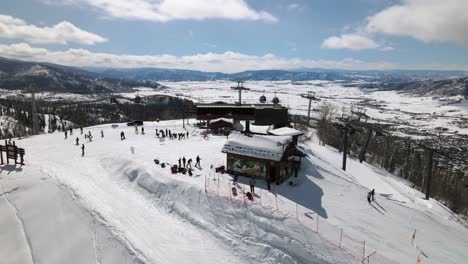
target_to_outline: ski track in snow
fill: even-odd
[[[17,220],[21,227],[22,235],[23,233],[25,243],[27,247],[29,253],[31,257],[31,263],[38,263],[34,255],[33,248],[32,249],[30,238],[25,228],[25,225],[23,220],[19,213],[19,211],[17,207],[12,203],[8,197],[9,192],[5,192],[5,191],[1,182],[0,183],[0,187],[2,190],[2,194],[9,205],[14,212]]]

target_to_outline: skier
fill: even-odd
[[[144,135],[144,127],[142,127],[141,130],[141,134]]]
[[[68,134],[73,135],[73,128],[71,126],[69,130],[71,132]]]
[[[189,132],[187,130],[186,136],[188,140],[189,137]]]
[[[371,194],[371,200],[374,201],[375,189],[372,189]]]
[[[125,140],[125,133],[123,131],[121,133],[120,132],[121,140]]]
[[[192,158],[188,159],[187,165],[191,170],[192,167],[191,162],[192,164],[192,159],[190,159]]]
[[[200,162],[200,158],[197,154],[195,167],[198,167],[196,166],[201,167]]]
[[[104,135],[103,130],[101,130],[101,136],[103,139]]]
[[[184,169],[186,166],[186,158],[184,157],[182,159]]]
[[[178,159],[179,169],[181,166],[181,158]]]
[[[82,156],[86,155],[85,154],[84,149],[85,151],[85,146],[83,143],[81,148],[82,152]]]
[[[252,195],[254,192],[255,180],[252,176],[250,182],[250,188]]]
[[[88,131],[88,138],[91,143],[92,139],[91,131]]]
[[[64,133],[65,135],[65,139],[67,139],[67,131],[66,129]]]
[[[80,131],[82,135],[83,133],[83,127],[80,126]]]
[[[135,125],[135,134],[139,134],[139,131],[137,125]]]
[[[76,140],[76,144],[78,147],[79,143],[79,138],[77,136]]]
[[[367,200],[370,205],[371,201],[371,192],[368,192],[367,199]]]

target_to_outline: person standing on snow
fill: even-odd
[[[186,158],[184,157],[182,159],[184,169],[186,166]]]
[[[83,143],[81,148],[82,152],[82,156],[86,155],[85,154],[84,150],[85,152],[85,146]]]
[[[101,136],[103,139],[104,135],[103,130],[101,130]]]
[[[191,170],[192,167],[191,162],[192,164],[192,159],[190,159],[192,158],[188,159],[187,165]]]
[[[371,200],[374,201],[375,189],[372,189],[371,194]]]
[[[252,176],[250,180],[250,189],[252,194],[254,194],[255,180]]]
[[[65,135],[65,139],[67,139],[67,131],[66,129],[64,133]]]
[[[80,133],[83,134],[83,127],[80,126]]]
[[[201,167],[200,162],[200,158],[197,154],[195,167],[198,167],[196,166]]]
[[[179,169],[181,166],[181,158],[178,159]]]
[[[141,127],[141,134],[144,135],[144,127]]]
[[[125,133],[122,131],[120,135],[121,136],[121,140],[125,140]]]
[[[367,199],[367,200],[370,205],[371,201],[371,195],[372,197],[371,192],[368,192]]]
[[[76,144],[78,147],[79,143],[79,138],[77,136],[76,140]]]

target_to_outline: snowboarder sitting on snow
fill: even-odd
[[[121,136],[121,140],[124,140],[125,138],[125,133],[122,131],[120,135]]]

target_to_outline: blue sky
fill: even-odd
[[[453,69],[468,70],[468,17],[465,13],[468,8],[468,1],[462,0],[273,0],[40,0],[3,0],[0,9],[0,56],[57,63],[76,66],[180,68],[202,70],[232,72],[250,69],[307,68],[380,69]]]

